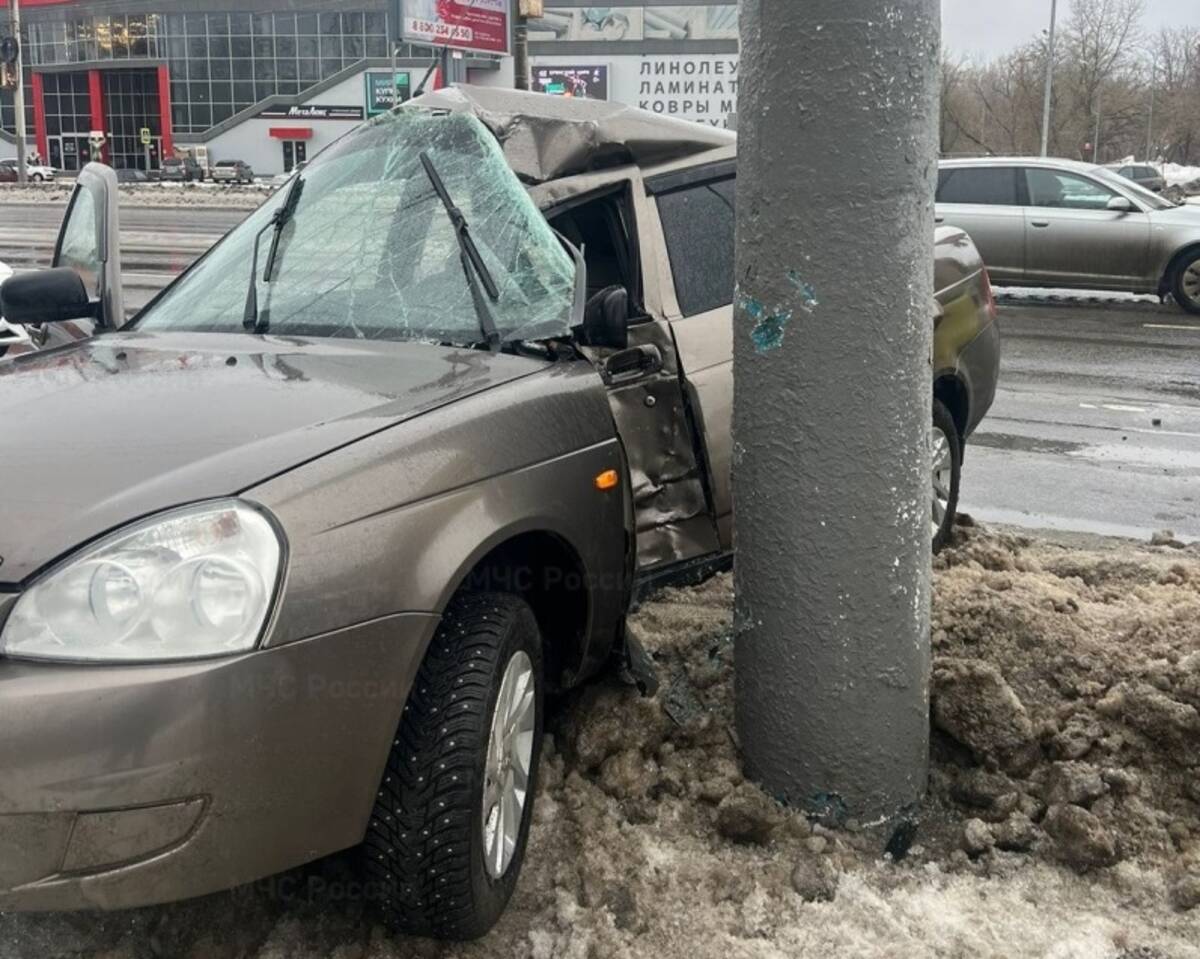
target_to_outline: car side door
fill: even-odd
[[[978,248],[993,280],[1002,283],[1021,283],[1026,272],[1026,227],[1017,169],[1010,165],[980,166],[946,166],[940,169],[935,216],[936,224],[958,227],[968,233]]]
[[[627,342],[621,346],[580,346],[581,352],[596,366],[607,388],[610,408],[629,463],[636,531],[637,569],[644,577],[717,552],[717,534],[706,492],[706,481],[693,419],[684,391],[679,354],[669,322],[646,302],[643,292],[643,254],[644,188],[639,174],[631,169],[625,177],[564,203],[543,208],[549,222],[583,254],[587,266],[587,310],[621,302],[626,314]]]
[[[731,551],[733,526],[731,482],[732,452],[734,251],[736,212],[736,162],[732,159],[654,176],[647,180],[647,245],[664,253],[657,261],[658,284],[679,355],[686,399],[701,442],[700,454],[706,479],[706,492],[717,527],[721,552]]]
[[[1026,209],[1026,271],[1030,281],[1043,285],[1061,285],[1066,287],[1132,289],[1145,286],[1151,234],[1150,217],[1127,196],[1128,210],[1111,210],[1107,204],[1122,195],[1100,181],[1073,171],[1031,166],[1022,170],[1029,203]]]
[[[55,244],[52,266],[70,268],[79,275],[90,298],[98,304],[94,326],[117,330],[126,323],[122,290],[119,239],[118,182],[115,170],[99,163],[90,163],[79,173]],[[64,328],[57,332],[76,338],[92,334],[93,321],[80,320],[52,326]]]

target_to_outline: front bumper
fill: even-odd
[[[73,666],[0,661],[0,911],[126,908],[197,896],[252,881],[356,844],[363,836],[404,701],[438,617],[426,613],[398,615],[304,641],[223,660],[152,666]]]

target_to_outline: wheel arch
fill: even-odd
[[[970,392],[968,386],[957,372],[948,370],[940,373],[935,377],[933,389],[933,398],[943,404],[950,412],[958,431],[960,443],[965,444],[966,433],[970,418]]]
[[[1185,245],[1173,253],[1168,261],[1160,280],[1159,288],[1160,294],[1169,292],[1173,289],[1175,273],[1189,255],[1200,254],[1200,240]]]
[[[592,582],[580,551],[559,531],[537,525],[517,525],[497,531],[477,547],[452,579],[439,604],[439,611],[444,609],[454,595],[464,590],[501,592],[519,596],[531,606],[543,638],[546,674],[551,689],[564,688],[574,684],[585,669],[593,617]]]

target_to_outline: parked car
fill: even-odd
[[[214,182],[229,183],[254,183],[254,172],[248,164],[240,160],[223,160],[216,162],[211,171],[211,177]]]
[[[1127,164],[1116,169],[1117,174],[1134,182],[1146,189],[1156,193],[1162,193],[1166,187],[1166,181],[1161,171],[1155,167],[1147,164]]]
[[[205,178],[204,168],[191,156],[185,157],[171,157],[163,160],[160,169],[160,180],[165,181],[188,182],[198,181],[203,182]]]
[[[1102,167],[1065,160],[1025,158],[944,160],[940,166],[936,220],[963,228],[977,244],[994,282],[1004,285],[1108,290],[1146,294],[1171,295],[1184,310],[1200,314],[1200,208],[1177,205]]]
[[[50,182],[55,180],[55,169],[42,164],[33,164],[26,161],[26,177],[28,181],[33,183]],[[17,160],[13,158],[0,160],[0,182],[17,182],[19,169]]]
[[[115,171],[117,180],[121,185],[133,185],[146,183],[150,180],[146,171],[135,168],[122,168]]]
[[[573,105],[531,94],[461,87],[426,96],[341,138],[124,326],[112,171],[94,164],[81,171],[52,270],[15,277],[0,287],[0,305],[19,322],[93,314],[101,332],[75,346],[0,363],[0,409],[19,412],[2,438],[7,485],[38,494],[0,503],[0,768],[0,834],[9,835],[0,882],[0,911],[128,907],[210,893],[352,846],[388,920],[403,931],[461,939],[482,935],[499,917],[516,883],[530,827],[547,692],[577,686],[618,655],[643,663],[623,623],[638,587],[729,563],[732,547],[731,426],[736,146],[732,134],[595,101]],[[934,461],[932,517],[950,510],[964,441],[994,395],[998,344],[987,276],[966,234],[949,228],[938,233]]]

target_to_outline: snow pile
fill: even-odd
[[[222,185],[190,183],[153,183],[134,185],[122,185],[119,189],[120,202],[123,207],[131,206],[165,208],[173,208],[202,206],[241,209],[255,209],[277,188],[269,182],[263,182],[250,185]],[[49,184],[34,184],[23,186],[6,184],[0,185],[0,204],[66,204],[74,187],[73,181],[60,181]]]
[[[1194,166],[1184,166],[1177,164],[1170,163],[1162,165],[1162,172],[1168,186],[1192,187],[1188,192],[1200,193],[1200,167]]]
[[[191,903],[121,915],[0,917],[0,954],[44,957],[101,951],[110,959],[158,955],[189,957],[530,957],[534,959],[740,959],[744,957],[1058,957],[1062,959],[1198,959],[1200,945],[1200,553],[1162,535],[1158,548],[1096,540],[1083,550],[967,527],[937,561],[934,605],[933,766],[915,843],[898,863],[882,856],[887,833],[830,829],[777,805],[740,775],[733,728],[731,580],[726,575],[697,588],[667,591],[642,607],[631,624],[654,656],[663,682],[652,700],[612,681],[587,688],[562,704],[550,723],[533,832],[522,880],[507,916],[483,942],[450,946],[386,938],[347,881],[347,857],[336,858],[254,887]]]

